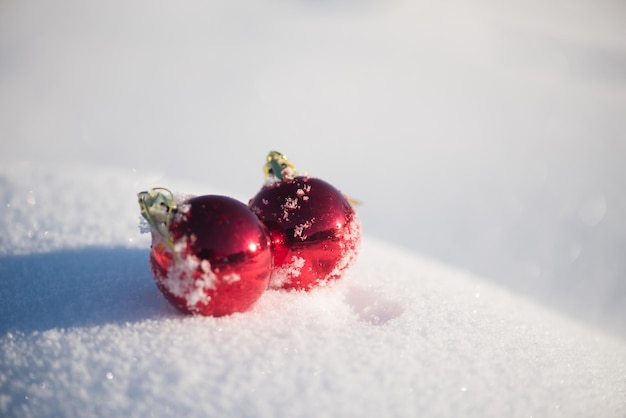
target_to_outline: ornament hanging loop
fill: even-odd
[[[162,237],[168,247],[172,250],[174,245],[172,236],[169,231],[173,213],[178,209],[172,192],[165,188],[157,187],[138,193],[138,201],[142,216],[146,219],[152,230]]]
[[[294,179],[298,174],[296,167],[294,166],[284,154],[276,151],[270,151],[266,159],[266,162],[264,166],[265,178],[271,182],[289,180]]]

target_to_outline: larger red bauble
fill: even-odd
[[[359,220],[353,208],[343,194],[330,184],[317,178],[305,176],[297,176],[266,184],[250,201],[248,206],[263,222],[269,230],[274,254],[274,269],[270,282],[270,288],[297,289],[309,290],[317,286],[323,286],[340,277],[356,258],[361,237]]]
[[[263,224],[244,204],[230,197],[207,195],[192,198],[178,205],[171,217],[165,236],[152,228],[153,240],[150,257],[150,266],[159,289],[174,306],[187,313],[216,316],[221,316],[248,310],[267,288],[272,268],[272,255],[269,237]]]

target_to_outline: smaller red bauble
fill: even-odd
[[[229,197],[212,195],[195,197],[178,204],[168,197],[161,194],[162,199],[154,199],[155,193],[150,200],[152,212],[147,211],[152,234],[152,244],[150,256],[150,266],[158,287],[169,302],[184,312],[203,315],[220,316],[248,310],[258,299],[267,288],[272,268],[272,251],[267,230],[254,214],[242,203]],[[141,213],[146,213],[145,208],[150,208],[145,198]]]
[[[356,213],[347,199],[341,192],[327,182],[313,177],[298,176],[296,177],[285,177],[278,181],[266,184],[250,201],[248,206],[266,226],[270,233],[274,255],[274,268],[270,282],[270,288],[295,289],[309,290],[318,286],[324,286],[341,277],[356,258],[360,242],[360,223]]]

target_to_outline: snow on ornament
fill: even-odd
[[[156,188],[138,194],[141,213],[147,222],[152,236],[152,241],[149,264],[158,287],[169,302],[184,312],[188,313],[215,316],[221,316],[248,310],[267,288],[272,268],[272,254],[269,237],[266,229],[256,216],[241,202],[226,196],[208,195],[177,200],[169,190]]]
[[[340,278],[357,257],[361,235],[361,229],[358,217],[348,198],[327,182],[311,176],[299,176],[293,164],[282,154],[273,151],[268,154],[265,166],[266,183],[262,188],[249,202],[248,206],[266,226],[270,234],[274,258],[274,268],[270,281],[270,288],[306,290],[319,286],[325,286],[331,282]]]

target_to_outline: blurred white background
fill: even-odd
[[[360,211],[365,233],[475,273],[583,321],[626,337],[626,5],[622,0],[527,1],[271,0],[110,1],[106,2],[3,0],[0,4],[0,161],[20,160],[117,166],[134,173],[159,172],[161,187],[172,178],[184,178],[240,196],[253,196],[263,182],[261,167],[269,149],[285,152],[301,170],[322,178],[363,202]]]

